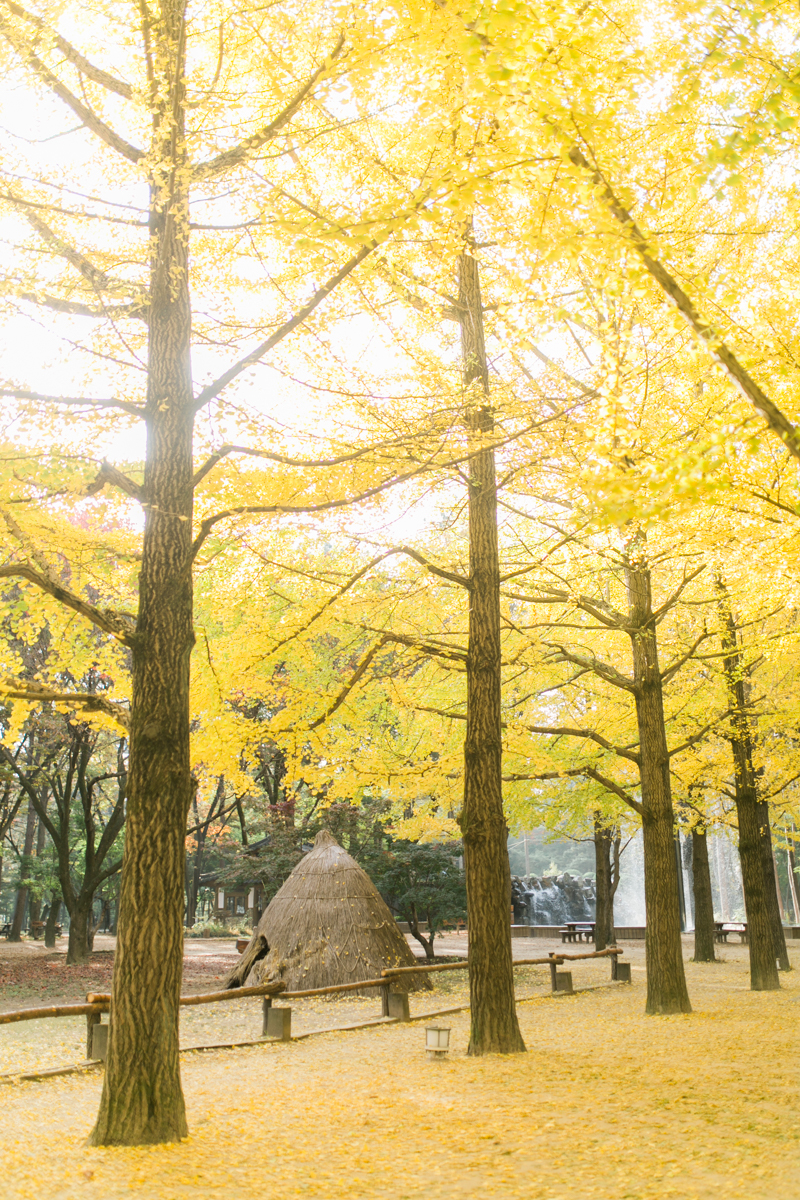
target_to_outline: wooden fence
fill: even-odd
[[[380,978],[318,988],[289,991],[281,981],[214,992],[180,996],[180,1006],[193,1006],[237,1000],[249,997],[261,997],[263,1005],[263,1036],[267,1034],[273,998],[289,1000],[372,989],[381,989],[381,1016],[390,1017],[392,982],[410,974],[424,974],[468,969],[468,961],[459,962],[384,969]],[[87,1020],[87,1060],[93,1057],[93,1033],[103,1014],[110,1011],[111,994],[89,992],[85,1003],[43,1007],[0,1013],[0,1024],[44,1018],[85,1015]],[[562,987],[557,968],[567,962],[603,958],[611,958],[611,979],[630,981],[630,964],[618,964],[618,957],[624,950],[614,947],[605,950],[578,954],[551,953],[545,957],[520,959],[513,962],[513,968],[546,964],[550,970],[552,992],[571,991],[571,977],[569,987]]]

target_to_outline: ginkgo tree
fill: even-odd
[[[36,133],[4,158],[2,201],[14,242],[2,289],[9,320],[29,314],[54,331],[52,371],[39,361],[4,385],[28,439],[4,495],[6,560],[0,572],[46,604],[76,614],[103,636],[99,654],[129,656],[130,683],[105,702],[104,715],[130,729],[126,835],[108,1061],[94,1143],[171,1142],[187,1132],[178,1066],[178,1002],[181,971],[185,828],[191,800],[189,665],[193,647],[193,573],[213,551],[218,533],[248,516],[323,511],[379,492],[398,478],[419,473],[437,452],[436,420],[410,422],[401,436],[358,447],[350,410],[328,429],[322,454],[300,433],[292,436],[263,392],[275,379],[251,374],[282,346],[284,379],[302,362],[286,341],[304,322],[319,340],[319,308],[334,327],[352,312],[352,293],[336,293],[371,257],[391,276],[385,245],[460,184],[446,143],[421,137],[418,147],[386,121],[368,156],[357,155],[347,129],[368,118],[376,88],[407,100],[431,84],[415,67],[412,47],[424,42],[432,66],[438,38],[436,22],[413,34],[389,12],[220,5],[195,11],[179,0],[131,9],[111,2],[92,16],[57,5],[34,12],[5,0],[0,21],[7,79],[34,105]],[[100,537],[73,563],[70,526],[100,528],[104,488],[120,497],[116,530],[133,559],[104,552]],[[97,708],[97,698],[63,695],[44,680],[35,694]],[[54,127],[75,149],[53,159],[42,146]],[[46,437],[52,447],[47,470],[38,471],[26,454]],[[42,513],[69,533],[63,542],[40,538]],[[246,468],[253,456],[272,464],[268,482]],[[26,700],[25,681],[6,679],[5,694]],[[126,461],[141,457],[140,469],[120,470],[121,447]],[[57,364],[68,384],[51,385]]]

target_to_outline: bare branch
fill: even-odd
[[[33,702],[49,702],[63,704],[73,704],[89,712],[101,712],[112,717],[123,729],[128,730],[130,723],[130,711],[123,706],[97,694],[65,691],[59,692],[30,681],[16,679],[12,677],[0,678],[0,694],[8,698],[20,699]]]
[[[10,0],[1,0],[11,13],[29,22],[37,28],[44,31],[51,37],[56,48],[64,55],[65,59],[74,65],[83,75],[110,91],[127,99],[131,99],[132,91],[130,84],[118,79],[102,69],[95,66],[56,31],[47,26],[41,18],[27,11],[20,5]]]
[[[101,610],[87,603],[79,596],[59,584],[28,564],[20,562],[0,566],[0,578],[23,578],[67,607],[84,617],[100,629],[116,638],[125,645],[133,647],[135,638],[135,626],[132,619],[108,609]]]
[[[636,692],[636,685],[634,680],[620,673],[614,668],[591,655],[585,655],[575,650],[570,651],[557,644],[544,643],[553,651],[552,662],[569,662],[597,675],[618,688],[632,692]]]
[[[144,156],[144,152],[126,141],[103,121],[68,88],[59,80],[32,50],[27,42],[19,36],[10,22],[0,17],[0,31],[21,58],[52,92],[76,115],[83,125],[108,146],[132,163],[138,163]]]
[[[402,635],[387,632],[383,634],[385,640],[418,649],[430,656],[461,663],[466,665],[468,658],[467,654],[445,645],[439,645],[434,642],[421,639],[408,635]]]
[[[285,127],[302,105],[321,77],[325,74],[344,47],[344,35],[341,34],[332,52],[321,65],[299,89],[292,97],[282,111],[270,122],[235,146],[204,163],[197,164],[192,171],[195,182],[211,178],[244,164],[264,145],[273,138]]]
[[[116,408],[142,419],[146,416],[144,407],[125,401],[109,398],[98,399],[83,397],[66,397],[49,395],[18,388],[0,388],[0,396],[7,396],[22,400],[30,400],[36,402],[62,404],[81,407],[86,406],[98,408]]]
[[[608,210],[627,235],[627,240],[639,256],[647,271],[701,340],[705,343],[713,357],[722,367],[743,396],[762,416],[768,425],[780,438],[794,457],[800,459],[800,432],[778,408],[748,373],[714,328],[703,319],[689,297],[676,280],[651,253],[648,241],[629,212],[617,197],[601,172],[590,164],[577,146],[572,144],[568,154],[572,163],[588,174]]]
[[[638,765],[642,762],[640,754],[629,748],[615,745],[600,734],[592,730],[569,727],[555,727],[531,725],[521,725],[520,728],[532,733],[556,737],[563,736],[577,737],[591,740],[620,757],[624,758]]]
[[[696,650],[701,643],[712,635],[709,631],[704,630],[695,640],[686,652],[681,656],[670,666],[661,672],[661,680],[663,684],[667,683],[675,676],[685,663],[693,657]]]
[[[583,768],[583,774],[597,782],[608,791],[618,796],[626,804],[636,812],[643,817],[643,808],[640,802],[636,801],[628,791],[614,781],[603,775],[592,766]]]
[[[681,753],[702,740],[708,732],[729,716],[733,710],[728,709],[703,727],[703,728],[676,747],[668,752],[668,757],[671,758]]]
[[[609,628],[624,630],[629,628],[627,618],[602,599],[572,594],[565,590],[552,588],[540,587],[537,594],[529,594],[506,592],[502,593],[509,598],[521,600],[528,603],[543,604],[559,603],[573,604]]]
[[[227,455],[234,453],[262,459],[288,466],[297,467],[326,468],[358,460],[378,451],[401,445],[409,439],[401,436],[325,459],[306,459],[290,457],[277,452],[229,444],[223,445],[208,458],[195,473],[193,477],[193,487],[197,485]]]
[[[654,611],[653,617],[658,624],[661,620],[675,604],[680,597],[685,588],[706,569],[706,564],[702,564],[693,571],[686,574],[680,584],[668,598]]]
[[[470,589],[472,585],[469,578],[458,573],[441,568],[432,563],[419,552],[410,547],[404,546],[396,549],[393,553],[400,553],[406,555],[424,567],[430,573],[454,583],[466,589]]]
[[[247,355],[241,359],[200,392],[194,401],[196,410],[217,396],[230,383],[248,368],[259,361],[292,331],[304,322],[307,318],[328,296],[374,249],[379,242],[374,241],[360,248],[326,283],[316,290],[309,301],[263,342]]]

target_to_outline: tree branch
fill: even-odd
[[[728,709],[706,725],[699,731],[678,746],[668,752],[668,757],[671,758],[681,753],[702,740],[709,731],[731,714],[734,710]]]
[[[292,97],[282,111],[270,122],[235,146],[221,153],[211,160],[196,165],[192,173],[195,181],[202,181],[214,177],[243,164],[264,145],[278,134],[287,124],[299,109],[323,74],[328,70],[332,62],[337,58],[345,44],[344,34],[341,34],[332,52],[322,64],[298,90]]]
[[[101,610],[89,604],[77,595],[26,563],[11,563],[0,567],[0,578],[23,578],[67,607],[84,617],[97,627],[116,638],[126,646],[133,647],[135,639],[135,626],[131,619],[108,609]]]
[[[144,156],[144,152],[131,144],[121,137],[80,100],[59,80],[32,50],[27,42],[18,36],[11,23],[0,17],[0,31],[21,58],[52,92],[76,115],[83,125],[108,146],[132,163],[138,163]]]
[[[427,655],[465,664],[468,662],[467,654],[447,646],[440,646],[433,642],[427,642],[409,635],[402,635],[387,632],[383,634],[384,639],[421,650]]]
[[[591,740],[620,757],[624,758],[638,765],[642,764],[640,754],[628,748],[615,745],[598,733],[592,730],[568,727],[554,727],[530,725],[523,725],[519,727],[536,734],[551,736],[566,736],[577,737]]]
[[[288,466],[297,467],[325,468],[355,461],[379,450],[396,447],[409,439],[405,437],[398,437],[325,459],[308,459],[294,458],[276,452],[229,444],[223,445],[208,458],[194,474],[192,483],[194,488],[228,454],[235,453],[258,458]]]
[[[636,801],[626,789],[603,775],[593,767],[584,767],[583,774],[597,782],[608,791],[616,795],[621,799],[641,817],[643,817],[643,808],[640,802]]]
[[[338,709],[364,674],[369,666],[386,642],[386,638],[381,638],[366,654],[350,679],[340,691],[329,706],[327,710],[308,727],[312,730],[318,728]]]
[[[130,723],[130,713],[125,707],[94,693],[68,692],[58,692],[33,682],[19,680],[12,677],[0,678],[0,694],[10,698],[20,699],[32,702],[50,702],[76,705],[89,712],[102,712],[110,716],[124,729],[128,730]]]
[[[232,366],[214,381],[202,390],[195,400],[195,410],[200,408],[209,401],[213,399],[231,382],[249,367],[255,364],[307,318],[327,297],[377,246],[378,242],[374,240],[361,248],[326,283],[316,290],[309,301],[262,343]]]
[[[555,652],[551,657],[554,662],[568,662],[592,672],[618,688],[631,692],[636,692],[636,685],[634,680],[618,672],[611,666],[589,655],[583,655],[575,651],[570,651],[557,644],[544,643]]]
[[[708,631],[704,630],[685,653],[670,666],[660,673],[661,680],[663,684],[668,683],[694,654],[698,646],[705,640],[712,635]]]
[[[762,415],[768,425],[780,438],[794,457],[800,460],[800,430],[791,423],[753,379],[715,329],[704,321],[688,296],[675,279],[651,253],[647,239],[600,171],[589,163],[578,147],[573,143],[568,153],[571,162],[588,174],[608,210],[626,234],[626,239],[637,253],[647,271],[701,340],[706,344],[715,360],[719,363],[747,401]]]
[[[107,483],[117,488],[141,503],[143,496],[143,488],[104,459],[96,478],[85,488],[84,496],[93,496],[102,490]]]
[[[51,37],[56,48],[64,55],[65,59],[74,65],[83,75],[110,91],[127,99],[131,99],[132,91],[130,84],[118,79],[102,69],[95,66],[55,30],[50,28],[41,18],[27,11],[20,5],[10,0],[1,0],[11,13],[29,22],[37,28],[47,33]]]
[[[653,613],[653,617],[656,623],[659,623],[663,616],[665,616],[677,601],[686,587],[706,569],[706,564],[702,564],[689,574],[685,574],[681,583],[667,599]]]
[[[102,408],[116,408],[142,419],[146,416],[145,409],[141,406],[128,402],[111,398],[96,399],[83,397],[70,397],[54,396],[18,388],[0,388],[0,396],[7,396],[22,400],[30,400],[35,402],[65,404],[71,406],[88,406]]]

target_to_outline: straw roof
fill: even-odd
[[[322,987],[380,977],[380,970],[395,966],[414,966],[416,960],[389,909],[369,877],[326,829],[317,834],[313,849],[300,861],[265,911],[241,962],[257,947],[259,937],[266,939],[269,951],[255,962],[246,980],[249,985],[283,978],[288,990]],[[403,990],[431,987],[426,976],[408,975],[393,986]]]

